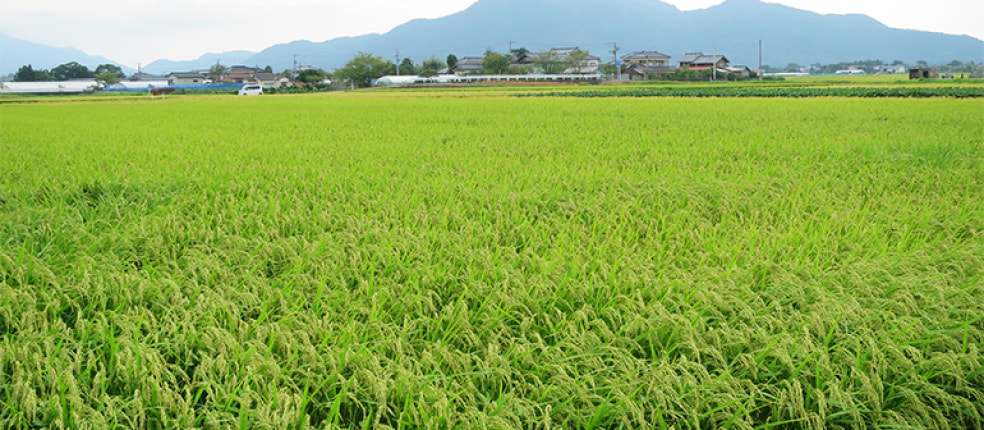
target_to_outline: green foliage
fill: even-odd
[[[418,74],[423,77],[430,77],[438,75],[439,71],[447,67],[447,64],[443,61],[436,57],[430,57],[423,62],[419,71],[418,70]]]
[[[0,428],[680,428],[980,428],[984,411],[984,164],[980,99],[642,99],[505,98],[502,91],[456,92],[373,92],[244,99],[227,96],[185,96],[177,103],[133,97],[121,103],[83,98],[1,105],[0,217]]]
[[[679,88],[622,89],[566,92],[542,92],[521,94],[517,96],[538,96],[585,97],[591,98],[598,97],[714,97],[801,98],[824,97],[881,98],[926,98],[935,97],[980,98],[984,97],[984,88],[980,87],[685,87]]]
[[[551,50],[536,54],[533,59],[533,63],[539,72],[549,74],[557,74],[561,73],[566,69],[566,65],[555,51]]]
[[[449,54],[446,59],[446,63],[448,68],[451,69],[455,67],[457,65],[458,59],[454,54]]]
[[[372,81],[381,77],[395,73],[395,64],[381,57],[361,52],[343,67],[335,71],[334,76],[337,78],[349,81],[353,86],[362,88],[372,86]]]
[[[222,76],[226,69],[225,66],[218,63],[210,67],[208,75],[210,79],[214,82],[221,82]]]
[[[79,63],[73,61],[68,63],[62,64],[52,69],[50,73],[57,81],[64,81],[72,79],[76,79],[93,78],[93,73],[85,66]]]
[[[512,61],[512,56],[507,54],[502,54],[491,51],[487,51],[484,57],[483,64],[483,74],[507,74],[510,70],[510,65]]]
[[[298,73],[297,80],[302,82],[309,87],[317,87],[327,78],[327,74],[323,71],[318,69],[306,69]]]
[[[404,75],[414,75],[418,74],[418,69],[410,58],[404,58],[401,63],[399,67],[399,74]]]
[[[574,69],[574,73],[580,73],[581,69],[587,66],[587,60],[590,55],[589,51],[578,49],[573,49],[569,54],[566,59],[566,66],[571,69]]]
[[[114,85],[120,83],[120,77],[117,73],[111,72],[101,72],[103,73],[98,73],[94,76],[96,80],[101,86],[106,87]]]
[[[113,64],[102,64],[97,67],[93,73],[96,77],[100,74],[106,73],[110,73],[114,75],[119,79],[125,77],[125,75],[121,67],[117,65]]]
[[[56,79],[46,70],[40,69],[35,71],[32,66],[29,64],[18,69],[13,78],[13,81],[18,82],[37,82],[52,81]]]

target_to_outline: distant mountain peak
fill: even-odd
[[[483,55],[488,48],[503,53],[511,47],[538,51],[560,46],[578,46],[610,62],[613,42],[617,42],[621,53],[646,50],[667,53],[675,63],[686,51],[722,54],[736,64],[758,65],[758,41],[763,41],[765,63],[773,65],[831,63],[869,59],[914,63],[921,60],[936,64],[948,63],[953,60],[984,62],[984,41],[970,37],[890,28],[865,14],[825,15],[759,0],[729,0],[705,9],[682,11],[675,6],[656,0],[479,0],[461,12],[434,19],[416,19],[398,26],[386,33],[337,38],[323,42],[299,41],[277,44],[255,54],[244,51],[208,54],[191,61],[160,60],[143,67],[147,71],[161,73],[209,68],[218,58],[224,64],[242,64],[261,67],[270,65],[277,71],[292,67],[295,53],[306,57],[309,65],[329,69],[339,68],[359,52],[387,56],[399,48],[402,56],[418,63],[429,57],[445,58],[450,53],[459,57]],[[54,64],[49,65],[37,55],[10,56],[4,44],[3,72],[30,62],[40,68],[77,60],[75,55],[62,54]]]
[[[759,0],[729,0],[705,9],[682,11],[672,5],[656,0],[624,0],[617,2],[602,0],[480,0],[464,11],[437,19],[412,20],[385,34],[333,39],[322,43],[284,44],[269,48],[247,61],[251,63],[282,65],[295,53],[307,54],[312,65],[330,69],[342,66],[359,51],[387,56],[395,49],[417,62],[432,56],[443,58],[451,52],[460,57],[482,55],[488,48],[504,53],[510,45],[536,51],[558,46],[579,46],[611,62],[612,42],[616,42],[623,52],[653,50],[666,53],[675,61],[685,53],[697,51],[725,55],[736,64],[758,64],[758,41],[763,40],[766,64],[809,64],[874,59],[890,62],[897,59],[912,63],[922,59],[934,63],[945,63],[955,59],[981,61],[984,42],[970,37],[889,28],[866,15],[824,15]]]
[[[0,75],[14,74],[20,67],[30,64],[34,69],[49,69],[74,61],[84,65],[92,70],[102,64],[113,64],[119,66],[128,74],[133,72],[134,70],[104,57],[88,54],[80,50],[71,47],[63,48],[54,47],[36,43],[13,37],[0,33],[0,46],[2,46],[2,55],[0,55]]]

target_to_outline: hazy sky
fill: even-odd
[[[161,59],[183,60],[194,59],[205,53],[238,50],[258,51],[275,44],[299,40],[323,41],[337,37],[385,32],[402,23],[415,18],[436,18],[464,10],[477,0],[281,0],[277,1],[239,0],[150,0],[139,2],[116,0],[89,2],[74,0],[7,1],[0,9],[0,33],[34,42],[60,47],[71,46],[93,55],[101,55],[131,67]],[[984,0],[901,1],[897,0],[767,0],[771,2],[826,14],[864,13],[891,27],[970,35],[984,41]],[[665,0],[684,11],[718,5],[723,0]],[[519,42],[534,45],[537,41]]]

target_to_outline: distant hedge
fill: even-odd
[[[619,90],[604,90],[561,92],[549,92],[516,94],[520,97],[583,97],[587,98],[606,97],[761,97],[765,98],[844,97],[873,98],[923,98],[944,97],[967,98],[984,98],[984,87],[945,87],[925,88],[909,87],[887,88],[854,87],[842,88],[813,88],[781,87],[779,88],[662,88]]]

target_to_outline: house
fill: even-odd
[[[906,73],[907,69],[905,65],[881,65],[876,72],[878,74],[902,74]]]
[[[134,82],[149,81],[167,81],[166,77],[158,75],[154,75],[142,72],[137,72],[129,77],[129,80]]]
[[[625,64],[623,63],[621,74],[623,79],[632,80],[642,80],[649,79],[652,75],[656,74],[656,69],[635,63],[629,63]]]
[[[231,66],[225,69],[222,74],[221,79],[222,82],[231,83],[247,83],[255,81],[256,74],[264,72],[262,69],[237,65],[235,66]]]
[[[638,51],[621,57],[623,64],[636,64],[650,68],[656,69],[663,68],[670,68],[669,62],[670,56],[656,51]]]
[[[291,80],[286,77],[272,73],[261,72],[256,74],[251,82],[259,84],[265,89],[289,87],[292,86]]]
[[[483,72],[484,68],[484,57],[462,57],[453,68],[454,74],[458,75],[479,74]]]
[[[651,67],[635,63],[623,63],[621,73],[623,80],[631,80],[650,79],[657,75],[674,73],[677,69],[673,67]]]
[[[621,57],[622,64],[621,66],[623,79],[633,80],[644,79],[648,79],[655,75],[672,73],[678,69],[669,64],[670,56],[656,51],[638,51]]]
[[[750,78],[752,70],[748,66],[744,65],[735,65],[733,66],[729,66],[723,70],[729,74],[736,74],[744,78]]]
[[[204,84],[207,77],[205,74],[197,72],[175,72],[166,76],[169,86],[184,85],[197,85]]]
[[[714,68],[721,70],[726,70],[729,66],[729,61],[724,55],[705,55],[699,52],[693,52],[691,53],[687,53],[679,60],[680,68],[687,68],[691,70],[706,70]]]
[[[579,52],[588,53],[577,47],[566,47],[564,48],[555,48],[542,52],[530,52],[519,55],[514,61],[513,65],[524,66],[529,66],[532,73],[539,74],[547,73],[578,74],[600,74],[601,58],[588,54],[582,58],[577,66],[572,65],[572,56]]]

